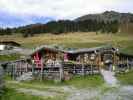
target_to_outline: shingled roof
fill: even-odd
[[[60,52],[72,54],[83,53],[91,52],[99,50],[111,49],[115,49],[110,45],[106,45],[98,47],[90,48],[74,49],[76,48],[65,48],[57,46],[45,45],[41,45],[43,46],[38,47],[35,49],[33,51],[30,55],[33,55],[35,53],[45,49],[56,52]]]
[[[14,41],[0,41],[0,44],[8,45],[15,46],[19,46],[17,47],[22,46],[20,44]]]

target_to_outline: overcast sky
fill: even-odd
[[[99,13],[103,12],[107,10],[112,10],[122,12],[133,12],[133,0],[0,0],[0,26],[6,27],[9,26],[13,27],[16,26],[28,24],[33,23],[43,23],[47,22],[51,20],[66,19],[73,19],[78,17],[84,15],[92,13]]]

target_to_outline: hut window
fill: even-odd
[[[112,60],[113,58],[111,54],[104,54],[104,60]]]
[[[64,61],[68,61],[68,54],[66,52],[64,55]]]
[[[84,62],[88,63],[86,62],[88,62],[88,58],[89,58],[88,54],[84,54]]]
[[[91,54],[90,56],[90,60],[95,60],[96,55],[95,54]]]
[[[80,62],[81,56],[79,54],[76,59],[77,62]]]

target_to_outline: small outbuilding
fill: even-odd
[[[1,50],[6,50],[7,48],[7,50],[12,48],[14,47],[18,47],[22,46],[18,43],[14,41],[0,41],[0,50],[3,51]]]

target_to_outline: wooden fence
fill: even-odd
[[[100,72],[99,66],[94,64],[90,65],[91,64],[74,64],[62,62],[58,65],[43,65],[43,67],[36,67],[36,65],[34,64],[29,63],[26,59],[21,59],[23,60],[20,60],[9,62],[2,64],[3,68],[4,67],[6,73],[12,77],[14,79],[15,79],[26,73],[31,72],[32,72],[32,76],[36,79],[40,79],[41,80],[45,79],[56,80],[61,80],[59,81],[66,79],[64,80],[70,79],[72,75],[77,75],[75,74],[82,75],[90,75],[99,74]],[[126,60],[124,64],[124,62],[120,63],[120,62],[116,65],[114,66],[116,66],[116,70],[119,71],[124,71],[128,69],[133,69],[133,61],[127,61],[126,63]]]

